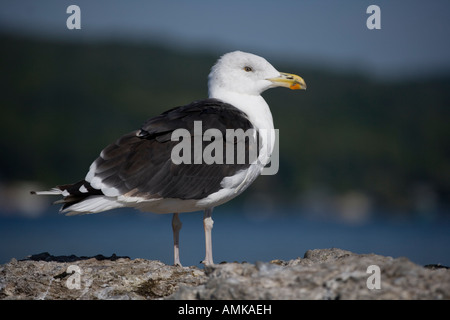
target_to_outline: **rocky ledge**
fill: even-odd
[[[413,263],[405,258],[394,258],[371,254],[357,254],[339,249],[318,249],[306,251],[304,257],[288,261],[276,260],[254,264],[244,263],[225,263],[206,268],[169,266],[159,261],[112,256],[108,257],[100,256],[90,257],[62,256],[56,257],[46,253],[35,255],[20,261],[13,259],[8,263],[0,266],[0,299],[243,299],[438,299],[450,299],[450,269],[437,265],[423,267]]]

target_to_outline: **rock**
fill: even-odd
[[[169,298],[175,299],[318,299],[450,299],[450,270],[443,269],[437,270],[430,270],[415,264],[405,258],[395,259],[373,254],[360,255],[340,249],[307,250],[304,257],[284,262],[279,260],[271,263],[241,264],[232,264],[218,265],[205,270],[208,280],[204,285],[188,288],[182,288]],[[372,276],[372,272],[367,273],[367,268],[372,265],[380,267],[380,289],[369,289],[367,285],[368,278]]]
[[[28,259],[22,261],[12,260],[7,264],[0,266],[0,299],[201,299],[332,299],[450,299],[450,269],[443,266],[427,268],[415,264],[405,258],[396,259],[374,254],[357,254],[339,249],[308,250],[303,257],[287,261],[275,260],[270,262],[244,263],[226,263],[205,268],[168,266],[158,261],[112,256],[81,257],[67,256],[54,257],[47,253],[32,256]],[[376,284],[377,268],[378,266],[380,289],[372,288],[371,284]],[[374,265],[376,269],[367,268]]]
[[[191,286],[197,286],[205,282],[206,278],[203,271],[193,267],[182,267],[168,266],[161,262],[142,259],[131,260],[127,258],[118,257],[114,255],[108,258],[100,255],[93,257],[60,256],[56,257],[45,253],[32,256],[28,259],[20,261],[13,259],[7,264],[0,267],[0,299],[137,299],[158,299],[174,293],[180,285]]]

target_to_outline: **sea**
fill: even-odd
[[[303,257],[306,251],[314,249],[338,248],[361,254],[373,253],[397,258],[404,257],[419,265],[436,264],[450,266],[450,215],[440,215],[432,219],[410,218],[373,218],[355,223],[351,223],[334,219],[317,218],[288,210],[280,210],[269,215],[218,207],[213,213],[214,226],[212,232],[213,252],[214,262],[244,262],[270,261],[275,259],[288,260]],[[78,216],[65,216],[58,213],[58,208],[52,206],[44,214],[33,218],[16,215],[0,215],[0,264],[8,263],[13,258],[19,260],[38,253],[47,252],[55,256],[62,255],[93,256],[100,254],[107,256],[113,255],[159,260],[167,264],[173,264],[173,240],[170,214],[161,215],[140,212],[132,209],[120,209],[102,213]],[[203,216],[202,212],[179,214],[183,224],[180,234],[180,260],[184,266],[200,266],[205,254]]]

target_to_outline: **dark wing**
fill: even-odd
[[[202,121],[202,133],[209,129],[219,129],[225,140],[226,134],[226,129],[240,129],[244,131],[254,128],[245,113],[236,108],[217,99],[206,99],[172,109],[146,121],[140,129],[125,135],[112,144],[106,147],[92,165],[91,170],[95,169],[93,178],[88,179],[90,183],[83,181],[73,185],[78,187],[84,185],[88,192],[82,193],[86,197],[99,192],[98,187],[99,182],[105,195],[110,195],[105,190],[112,190],[122,195],[143,197],[147,199],[157,198],[201,199],[221,189],[220,184],[224,177],[232,176],[241,170],[249,167],[249,161],[242,164],[226,164],[225,157],[226,153],[224,148],[223,155],[223,164],[194,164],[193,158],[194,136],[194,121]],[[191,136],[192,158],[190,164],[174,164],[171,158],[172,150],[180,141],[171,141],[172,132],[181,128],[188,130]],[[207,141],[202,143],[202,150],[207,145],[212,142]],[[250,144],[246,141],[245,146],[247,150]],[[81,200],[71,201],[70,205]],[[66,188],[70,194],[70,189]],[[93,179],[97,180],[95,184]]]

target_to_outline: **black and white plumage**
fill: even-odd
[[[62,195],[63,199],[56,202],[64,204],[60,211],[69,215],[95,213],[122,207],[132,207],[145,211],[160,213],[173,213],[172,225],[174,236],[174,263],[180,265],[179,254],[179,232],[181,225],[178,213],[205,210],[204,223],[206,248],[205,265],[213,265],[211,238],[212,220],[211,215],[213,208],[230,200],[244,191],[260,174],[265,165],[269,162],[275,141],[263,135],[256,136],[258,161],[242,163],[203,163],[175,164],[171,157],[172,150],[179,142],[172,139],[173,132],[178,129],[186,129],[195,139],[194,122],[202,123],[202,134],[209,129],[219,130],[225,136],[226,129],[258,130],[262,129],[269,130],[274,129],[272,117],[269,107],[260,94],[267,89],[278,86],[288,87],[292,89],[307,89],[304,80],[298,76],[279,72],[263,58],[252,54],[237,51],[223,55],[213,67],[209,76],[209,98],[171,109],[146,121],[140,129],[127,134],[105,148],[91,165],[89,171],[83,180],[73,184],[58,186],[49,191],[33,192],[39,195]],[[255,146],[247,141],[245,144],[246,150]],[[209,143],[205,140],[202,144],[202,151]]]

